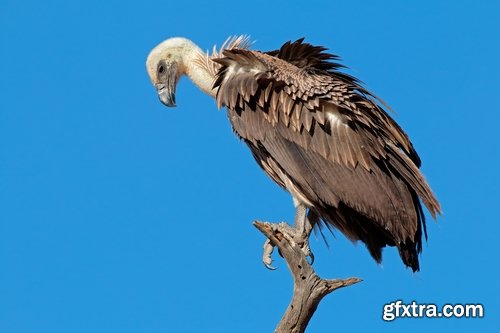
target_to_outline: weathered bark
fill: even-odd
[[[258,229],[278,248],[281,254],[286,261],[292,275],[293,276],[294,286],[293,298],[277,327],[274,333],[300,333],[304,332],[319,303],[323,297],[337,289],[351,285],[360,282],[362,279],[356,278],[324,280],[317,275],[307,259],[299,245],[291,241],[275,228],[274,229],[272,223],[255,221],[253,225]]]

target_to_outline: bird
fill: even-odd
[[[421,171],[421,160],[408,136],[390,115],[391,108],[374,94],[366,89],[361,81],[345,72],[339,56],[328,52],[327,48],[310,44],[302,38],[284,43],[279,49],[268,51],[254,51],[248,36],[229,37],[218,50],[215,45],[212,52],[205,52],[190,39],[179,37],[168,38],[152,49],[147,58],[146,69],[161,102],[168,107],[176,107],[175,94],[180,77],[186,76],[203,91],[214,98],[219,109],[225,108],[234,133],[247,145],[260,168],[277,184],[291,194],[295,208],[294,228],[281,222],[277,227],[301,246],[304,253],[314,260],[308,241],[311,232],[314,228],[337,230],[353,242],[362,241],[377,264],[381,263],[383,247],[396,247],[403,263],[414,272],[418,271],[423,235],[427,236],[424,205],[435,221],[441,213],[441,206]],[[264,247],[263,262],[271,269],[273,243],[267,240]]]

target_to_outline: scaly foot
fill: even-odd
[[[310,248],[308,240],[309,234],[304,232],[303,230],[298,230],[284,222],[270,224],[274,231],[282,234],[285,239],[292,243],[299,245],[303,252],[306,257],[309,257],[311,265],[314,261],[314,256]],[[266,267],[271,270],[277,269],[272,266],[272,260],[271,256],[273,252],[275,245],[268,239],[264,242],[263,251],[263,262]]]

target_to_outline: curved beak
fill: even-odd
[[[168,107],[174,107],[176,106],[175,101],[175,80],[172,85],[170,82],[167,82],[171,84],[166,84],[160,83],[155,85],[158,95],[159,98],[162,103],[163,104]]]

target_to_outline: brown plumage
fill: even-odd
[[[304,203],[326,223],[338,229],[353,241],[362,240],[376,261],[381,262],[381,249],[387,245],[397,247],[404,263],[415,271],[419,269],[418,254],[422,248],[422,228],[425,232],[425,219],[420,201],[424,203],[434,218],[440,211],[440,206],[420,171],[420,160],[407,135],[384,110],[379,99],[363,88],[355,78],[337,71],[342,66],[335,62],[336,56],[326,53],[324,48],[313,46],[300,40],[283,44],[279,50],[265,53],[243,49],[225,50],[222,57],[213,60],[221,65],[214,84],[218,107],[227,106],[229,118],[236,134],[248,145],[257,162],[274,181]]]
[[[278,50],[266,52],[248,50],[248,38],[239,37],[228,40],[225,50],[208,55],[204,53],[192,42],[184,38],[171,38],[160,44],[151,51],[146,64],[148,72],[162,102],[168,106],[175,106],[175,87],[180,76],[185,74],[205,92],[215,97],[219,107],[227,107],[229,118],[235,132],[249,147],[258,164],[277,184],[291,193],[297,206],[297,216],[308,208],[311,224],[319,219],[329,227],[335,227],[353,241],[362,240],[377,263],[381,261],[381,249],[387,245],[397,247],[404,263],[415,271],[419,269],[418,255],[422,248],[422,236],[425,232],[425,219],[421,202],[426,206],[434,219],[440,212],[440,206],[419,169],[421,162],[407,135],[385,111],[386,105],[363,87],[357,79],[339,71],[343,67],[338,62],[338,57],[325,52],[325,48],[304,43],[302,39],[286,43]],[[296,223],[307,219],[296,218]]]

